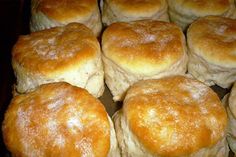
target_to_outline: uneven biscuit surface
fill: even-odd
[[[198,151],[203,148],[208,148],[212,147],[220,141],[225,135],[225,131],[227,124],[227,118],[226,113],[217,95],[210,88],[196,80],[194,80],[180,76],[174,76],[155,80],[151,80],[141,81],[133,85],[128,91],[124,101],[123,112],[126,122],[130,130],[137,139],[151,154],[159,156],[176,156],[189,155]]]
[[[221,65],[227,67],[236,67],[236,37],[235,39],[236,33],[236,21],[232,19],[215,16],[207,16],[209,17],[202,18],[193,23],[190,27],[188,31],[188,44],[190,48],[192,53],[195,53],[199,55],[209,62],[217,65]]]
[[[236,37],[236,21],[232,19],[218,16],[205,16],[207,17],[200,18],[191,24],[187,32],[187,40],[189,56],[188,71],[191,74],[196,78],[210,86],[216,84],[221,87],[226,88],[230,88],[235,81],[236,77]]]
[[[167,11],[168,6],[166,1],[164,0],[144,0],[146,1],[135,0],[129,1],[131,0],[102,0],[101,3],[102,16],[102,20],[105,25],[110,25],[111,23],[118,22],[128,22],[132,21],[148,19],[164,21],[169,21],[169,17]]]
[[[42,0],[32,0],[31,3],[31,15],[30,28],[32,32],[33,32],[50,28],[58,26],[63,26],[74,22],[81,23],[85,25],[91,29],[97,37],[100,34],[102,27],[100,14],[97,0]]]
[[[113,96],[113,100],[116,101],[123,100],[126,91],[132,84],[140,80],[159,78],[164,76],[175,75],[177,74],[182,75],[186,72],[188,57],[186,51],[187,50],[184,35],[180,28],[176,25],[172,23],[150,20],[139,20],[141,21],[125,22],[119,22],[111,24],[104,32],[102,38],[102,57],[104,65],[105,79],[106,83],[110,90]]]
[[[56,0],[58,1],[52,0],[41,0],[38,6],[37,5],[37,10],[39,10],[44,13],[51,18],[58,21],[66,22],[71,22],[71,20],[77,18],[81,20],[88,18],[91,16],[97,5],[97,0]]]
[[[110,148],[110,127],[108,117],[104,107],[97,99],[92,96],[84,89],[72,86],[67,83],[51,83],[53,84],[42,85],[36,90],[27,94],[17,96],[13,98],[9,107],[6,113],[2,128],[4,136],[4,140],[7,147],[14,156],[24,156],[28,157],[33,156],[42,156],[40,157],[52,156],[107,156]]]
[[[191,23],[200,17],[204,17],[209,15],[213,15],[231,18],[235,18],[235,5],[233,1],[233,0],[183,0],[168,0],[169,12],[170,17],[171,21],[175,22],[176,23],[185,31]]]
[[[33,89],[42,84],[53,82],[59,82],[63,81],[86,89],[95,96],[98,97],[102,95],[104,88],[104,80],[103,82],[104,74],[102,64],[100,46],[98,41],[90,29],[82,24],[76,23],[72,23],[61,27],[57,27],[32,33],[28,35],[20,36],[12,51],[12,64],[17,80],[17,92],[24,93]]]
[[[185,45],[185,40],[183,34],[180,29],[176,25],[164,22],[146,20],[136,21],[137,22],[123,23],[121,22],[110,25],[105,31],[103,35],[102,42],[102,46],[104,55],[108,58],[114,62],[119,66],[128,71],[135,73],[140,73],[148,75],[163,71],[173,64],[177,62],[184,56],[186,52]]]
[[[53,75],[55,73],[59,73],[76,65],[78,66],[83,64],[86,60],[89,60],[95,57],[99,54],[99,44],[96,39],[96,38],[88,28],[81,24],[72,23],[64,27],[58,27],[47,30],[32,33],[29,35],[21,36],[17,42],[13,49],[12,55],[14,60],[25,67],[31,71],[39,72],[40,73]]]
[[[201,16],[208,15],[216,15],[223,14],[229,10],[230,9],[230,5],[232,1],[228,0],[190,0],[169,0],[170,4],[171,5],[175,6],[174,8],[180,12],[187,13],[189,13],[189,15]]]
[[[123,14],[127,16],[145,16],[153,16],[151,15],[161,10],[166,6],[166,2],[163,0],[148,0],[144,1],[136,0],[131,1],[125,0],[107,0],[107,2],[108,4],[113,6],[116,7],[116,10],[120,10],[121,12],[121,14]]]

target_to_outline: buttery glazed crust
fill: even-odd
[[[108,25],[114,22],[120,21],[124,21],[125,22],[138,20],[145,19],[161,20],[165,21],[169,21],[169,19],[167,13],[167,2],[164,0],[144,0],[146,1],[134,0],[131,1],[127,0],[102,0],[102,14],[103,12],[102,18],[104,23]]]
[[[32,0],[32,21],[31,25],[32,31],[38,31],[36,30],[46,29],[42,27],[44,26],[47,28],[54,26],[66,25],[66,24],[74,22],[82,23],[94,31],[94,33],[98,35],[98,34],[101,30],[101,20],[97,2],[97,0],[43,0]]]
[[[93,12],[93,10],[95,10],[97,5],[97,1],[95,0],[56,0],[58,1],[52,0],[40,0],[39,4],[38,5],[37,10],[40,10],[51,18],[56,20],[59,21],[67,22],[71,22],[71,19],[75,18],[85,19],[90,17]]]
[[[83,25],[74,23],[75,24],[70,24],[64,27],[58,27],[47,30],[32,33],[29,35],[20,36],[20,37],[14,47],[12,53],[14,61],[19,62],[19,64],[23,64],[28,70],[38,72],[46,75],[47,74],[51,75],[62,72],[68,68],[75,66],[82,66],[86,60],[91,60],[99,54],[99,44],[95,37],[90,30]]]
[[[100,96],[103,91],[103,70],[101,60],[100,46],[96,38],[91,31],[84,25],[76,23],[72,23],[62,27],[57,27],[32,33],[30,35],[20,36],[12,51],[12,64],[17,77],[17,90],[20,92],[25,92],[30,89],[34,88],[40,84],[51,82],[65,81],[78,86],[86,88],[95,96]],[[97,86],[99,89],[89,87],[88,79],[92,78],[100,83]]]
[[[63,83],[54,83],[41,86],[36,90],[27,94],[17,96],[13,98],[9,107],[5,114],[5,116],[2,128],[5,144],[13,156],[22,156],[26,157],[35,156],[45,157],[52,156],[91,156],[104,157],[108,156],[111,143],[110,140],[110,130],[113,126],[109,124],[109,119],[104,107],[97,99],[92,96],[85,90],[62,82]]]
[[[235,80],[236,72],[236,37],[235,39],[236,33],[236,21],[231,19],[217,16],[210,16],[201,18],[192,23],[189,28],[187,34],[187,39],[190,56],[189,68],[189,72],[196,77],[202,77],[202,81],[208,82],[212,81],[214,82],[209,84],[211,85],[215,83],[220,86],[225,88],[230,86]],[[203,68],[198,68],[195,66],[204,66],[206,70],[200,70]]]
[[[113,6],[115,6],[119,11],[120,9],[122,13],[127,16],[127,15],[134,16],[149,16],[158,11],[158,10],[162,10],[166,5],[166,1],[164,0],[149,0],[145,1],[135,0],[131,1],[125,0],[109,0],[106,2]]]
[[[185,13],[185,14],[199,16],[213,15],[217,15],[222,14],[226,12],[230,9],[231,1],[229,0],[186,0],[167,0],[171,3],[169,4],[172,5],[176,8],[176,11]]]
[[[181,76],[173,76],[155,80],[147,80],[136,83],[129,89],[125,98],[122,110],[119,117],[123,120],[118,121],[115,119],[116,130],[119,143],[124,146],[121,142],[129,142],[124,139],[129,138],[136,144],[132,145],[133,142],[125,143],[127,149],[133,150],[133,152],[128,152],[128,154],[139,152],[148,156],[156,156],[160,157],[169,156],[179,156],[194,157],[208,154],[208,156],[227,157],[228,151],[227,144],[218,144],[224,141],[227,122],[227,116],[223,106],[218,97],[210,88],[198,81]]]
[[[186,52],[185,47],[185,39],[180,29],[175,25],[170,23],[157,21],[143,20],[129,23],[125,23],[121,22],[112,24],[107,28],[103,34],[102,43],[103,54],[108,58],[124,69],[133,73],[151,75],[162,71],[166,69],[171,65],[175,63],[180,59],[181,59]]]
[[[192,23],[195,20],[200,17],[203,17],[209,15],[217,15],[226,17],[230,17],[234,18],[235,14],[235,8],[233,0],[166,0],[168,1],[169,9],[169,14],[172,21],[177,23],[179,25],[185,30],[188,24]]]
[[[236,38],[235,40],[236,32],[236,21],[232,19],[214,16],[207,16],[209,17],[202,18],[193,23],[190,27],[188,31],[188,41],[191,52],[195,53],[199,55],[209,62],[216,65],[222,65],[226,67],[236,67]]]
[[[105,79],[107,84],[113,95],[113,100],[119,100],[130,85],[139,80],[150,78],[157,78],[168,75],[179,74],[184,74],[186,70],[187,58],[185,40],[184,36],[180,28],[174,24],[164,22],[148,20],[143,20],[128,23],[120,22],[112,24],[104,31],[102,38],[103,62],[104,60]]]

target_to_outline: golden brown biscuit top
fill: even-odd
[[[34,8],[36,11],[40,11],[47,15],[48,17],[61,22],[63,23],[70,22],[74,19],[82,20],[90,18],[96,8],[97,4],[97,0],[36,0],[35,3]]]
[[[156,155],[165,156],[183,156],[197,151],[202,148],[211,147],[223,138],[227,123],[227,115],[216,93],[215,93],[208,87],[198,81],[183,77],[184,76],[174,76],[156,80],[151,80],[141,81],[130,88],[124,101],[123,111],[130,129],[132,132],[143,145],[149,151]]]
[[[85,64],[86,62],[95,58],[100,54],[100,47],[98,41],[90,29],[81,24],[75,23],[71,23],[64,27],[57,27],[46,30],[35,32],[28,35],[20,36],[20,37],[14,47],[12,53],[13,61],[16,62],[25,68],[32,72],[44,74],[53,74],[69,69],[74,66],[78,67]]]
[[[230,1],[228,0],[168,0],[170,6],[174,6],[176,10],[181,13],[188,16],[194,14],[192,15],[198,16],[215,15],[219,15],[223,14],[229,10],[231,6]]]
[[[115,10],[121,14],[127,16],[146,16],[150,16],[164,9],[167,5],[166,1],[164,0],[107,0],[107,2],[108,4],[113,6],[113,9],[115,6]]]
[[[134,73],[140,73],[151,74],[159,72],[169,68],[172,65],[181,59],[186,53],[185,48],[185,39],[181,29],[174,24],[170,23],[157,21],[144,20],[128,23],[120,22],[112,24],[107,28],[103,34],[102,41],[102,47],[104,55],[123,68]]]
[[[226,67],[236,67],[236,21],[231,19],[222,17],[214,16],[207,16],[209,17],[201,18],[193,23],[190,27],[188,31],[187,36],[188,44],[191,50],[191,52],[195,53],[199,55],[210,63]]]
[[[13,99],[6,113],[2,129],[3,129],[5,143],[10,151],[18,156],[38,156],[42,157],[55,156],[98,156],[104,157],[108,155],[110,144],[110,128],[107,114],[102,104],[97,99],[93,97],[86,91],[84,89],[72,86],[67,83],[54,83],[40,86],[36,91],[26,94],[17,96]]]

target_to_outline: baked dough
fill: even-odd
[[[116,113],[114,117],[115,128],[117,135],[117,139],[122,152],[122,156],[137,157],[137,156],[154,157],[165,157],[169,156],[178,157],[228,157],[229,148],[225,138],[226,134],[227,118],[226,112],[216,93],[207,86],[196,80],[181,76],[171,76],[155,80],[144,80],[134,84],[128,91],[124,99],[123,108]]]
[[[105,77],[105,81],[113,96],[113,101],[119,101],[123,100],[125,92],[131,85],[139,80],[154,78],[158,78],[169,75],[181,74],[185,74],[187,66],[187,58],[185,38],[180,28],[174,24],[165,22],[148,20],[143,20],[126,23],[124,22],[118,22],[110,25],[104,32],[102,38],[102,46]]]
[[[18,92],[23,93],[27,92],[42,84],[53,82],[59,82],[64,81],[76,86],[78,86],[87,89],[92,94],[97,97],[101,96],[104,90],[104,74],[102,64],[100,48],[99,42],[97,40],[92,31],[82,24],[72,23],[62,27],[57,27],[32,33],[29,35],[20,36],[12,51],[12,64],[17,80],[17,85],[16,87]]]
[[[100,33],[102,28],[100,13],[97,0],[31,0],[31,17],[30,28],[32,32],[36,31],[50,28],[52,27],[66,25],[73,22],[81,23],[85,25],[91,29],[95,34],[97,37]]]
[[[189,56],[188,71],[191,74],[196,78],[210,86],[215,84],[221,87],[226,88],[230,87],[236,79],[236,37],[235,39],[236,33],[236,21],[231,19],[217,16],[209,16],[207,17],[201,18],[192,23],[187,32],[187,39]]]
[[[176,23],[177,24],[185,31],[192,22],[198,18],[210,15],[214,15],[226,17],[235,18],[235,9],[234,0],[167,0],[169,8],[168,10],[170,18],[171,21]]]
[[[225,103],[227,110],[228,117],[229,121],[228,131],[227,138],[228,143],[231,149],[235,154],[236,152],[236,83],[234,83],[234,85],[231,90],[230,94],[228,94],[224,97],[223,102]]]
[[[148,19],[164,21],[169,21],[169,18],[167,10],[168,6],[166,0],[101,0],[102,20],[105,25],[110,25],[111,23],[118,22],[128,22],[132,21]]]
[[[35,156],[40,157],[47,157],[51,156],[55,157],[76,156],[81,157],[85,156],[104,157],[119,157],[119,151],[117,146],[117,142],[113,125],[104,107],[99,100],[95,98],[84,89],[70,85],[70,84],[62,82],[58,83],[53,83],[42,85],[34,91],[26,94],[19,95],[13,98],[5,114],[2,128],[4,140],[5,143],[12,156],[18,156],[31,157]]]

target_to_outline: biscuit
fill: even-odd
[[[136,156],[155,157],[164,157],[169,156],[178,157],[182,156],[187,157],[228,157],[229,149],[226,140],[227,114],[216,93],[207,86],[197,80],[188,78],[183,76],[169,76],[165,78],[139,81],[130,87],[125,97],[122,109],[117,112],[113,118],[117,135],[117,139],[123,156],[136,157]]]
[[[135,0],[129,1],[131,0],[101,0],[102,20],[105,25],[110,25],[111,23],[118,22],[127,22],[139,20],[150,19],[154,20],[167,21],[168,23],[169,19],[168,12],[167,13],[168,6],[166,0],[144,0],[146,1]]]
[[[174,24],[166,22],[147,20],[141,20],[127,23],[123,22],[112,23],[104,32],[102,38],[102,50],[103,54],[102,57],[104,65],[105,77],[105,81],[113,96],[113,101],[122,101],[126,91],[131,85],[139,80],[154,78],[158,78],[169,75],[181,74],[185,74],[187,67],[188,56],[187,58],[185,38],[180,28]]]
[[[189,55],[188,72],[194,76],[194,77],[210,86],[215,84],[223,88],[229,88],[233,83],[236,79],[236,26],[236,21],[232,19],[216,16],[207,16],[209,17],[200,18],[191,24],[187,32],[187,42]]]
[[[42,84],[53,82],[59,82],[64,81],[76,86],[78,86],[87,89],[92,94],[97,97],[101,96],[104,90],[104,75],[101,57],[100,45],[92,31],[82,24],[72,23],[62,27],[55,27],[50,29],[34,32],[29,35],[20,36],[12,51],[12,64],[17,80],[17,84],[16,88],[18,92],[23,93],[27,92]]]
[[[185,31],[192,22],[201,17],[207,16],[210,15],[220,16],[224,17],[235,18],[235,6],[233,0],[186,0],[167,0],[169,9],[168,10],[170,18],[171,21],[176,23],[177,24]]]
[[[85,25],[91,29],[97,37],[100,33],[102,28],[100,13],[97,0],[42,0],[32,0],[31,3],[31,15],[30,28],[32,32],[50,28],[53,27],[66,25],[74,22],[81,23]]]
[[[42,157],[55,156],[76,156],[113,157],[119,156],[119,152],[114,128],[113,124],[101,102],[90,94],[84,89],[76,87],[64,82],[53,83],[42,85],[34,91],[24,94],[19,95],[13,98],[5,114],[2,128],[4,140],[5,143],[12,156],[22,156],[27,157],[38,156]]]

